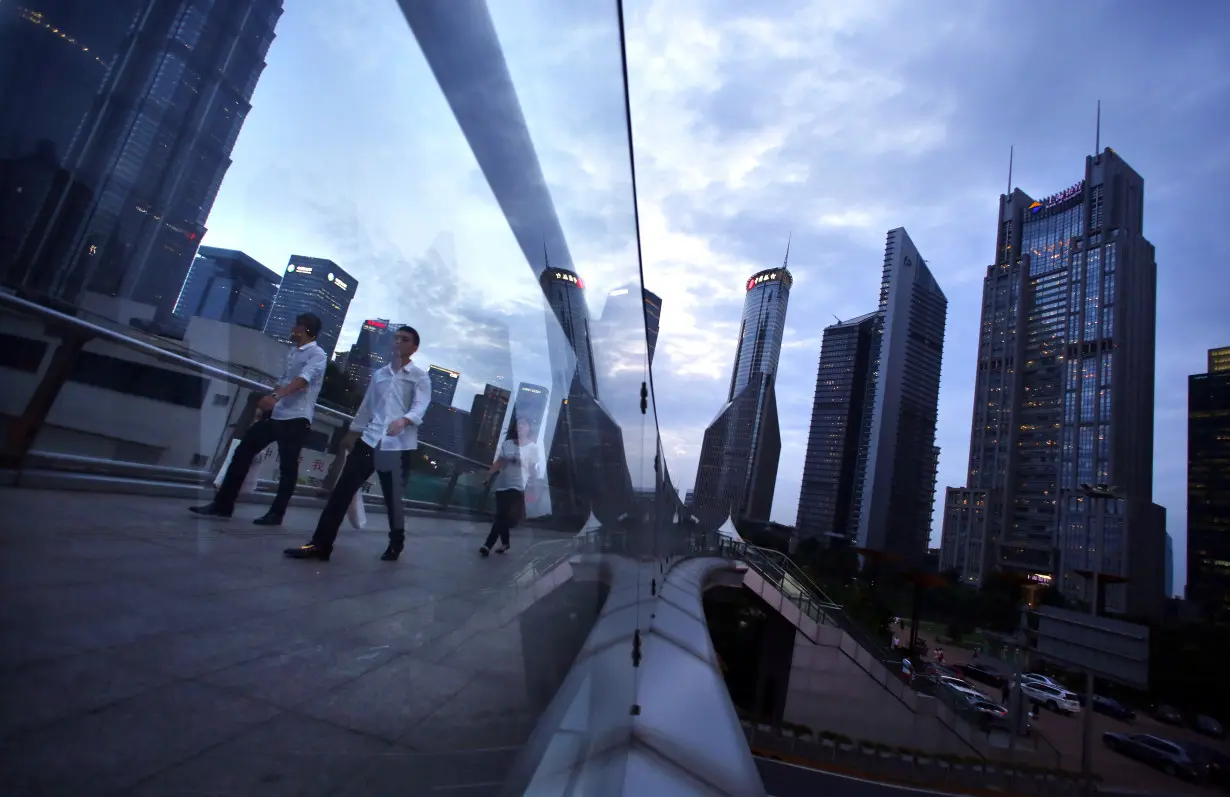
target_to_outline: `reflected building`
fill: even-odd
[[[280,282],[279,276],[243,252],[202,246],[190,269],[174,308],[174,315],[185,320],[195,317],[201,317],[263,331],[270,314]]]
[[[1209,619],[1222,623],[1230,623],[1230,347],[1209,350],[1207,373],[1188,376],[1188,498],[1187,521],[1187,599],[1199,606]]]
[[[355,344],[351,348],[347,358],[346,373],[359,391],[365,390],[374,371],[389,364],[393,340],[396,330],[403,324],[391,322],[387,319],[369,319],[364,321]]]
[[[1070,596],[1084,599],[1088,581],[1079,573],[1093,566],[1129,580],[1107,588],[1107,609],[1151,616],[1160,610],[1164,575],[1164,509],[1152,503],[1156,269],[1153,246],[1143,235],[1143,179],[1109,147],[1085,161],[1083,180],[1039,201],[1016,189],[1000,197],[995,258],[984,279],[967,486],[951,489],[945,506],[955,508],[985,493],[985,517],[975,535],[965,532],[967,553],[955,553],[945,561],[961,561],[981,575],[1000,569],[1053,583]],[[1092,502],[1081,494],[1080,484],[1115,485],[1122,500]],[[1101,551],[1093,538],[1094,529],[1105,535]],[[951,529],[953,549],[962,530]]]
[[[451,406],[454,400],[460,376],[459,372],[436,365],[430,365],[427,371],[432,387],[432,397],[431,401],[446,406]]]
[[[470,412],[432,400],[426,409],[419,433],[419,440],[426,444],[460,456],[466,456],[467,442],[470,436],[471,424]]]
[[[317,342],[325,351],[328,356],[332,357],[351,302],[357,290],[358,282],[335,263],[326,259],[291,255],[264,332],[285,343],[290,343],[290,332],[298,315],[311,312],[320,318],[322,326]]]
[[[466,456],[471,459],[486,463],[493,462],[503,436],[505,419],[511,395],[507,389],[488,383],[481,394],[476,394],[472,402],[469,419],[471,427],[467,442]]]
[[[880,313],[873,312],[828,327],[824,330],[802,477],[796,527],[799,539],[815,538],[827,545],[840,537],[851,541],[857,537],[857,526],[852,524],[854,488],[867,385],[871,369],[873,339]]]
[[[878,310],[873,316],[859,446],[852,488],[850,525],[857,530],[858,546],[893,554],[908,565],[920,566],[928,550],[938,461],[935,440],[947,300],[905,229],[896,227],[887,234]]]
[[[787,267],[789,251],[782,267],[757,272],[748,279],[739,337],[727,400],[705,431],[695,485],[693,513],[705,527],[717,527],[728,518],[767,521],[771,512],[781,445],[775,391],[776,376],[793,278]]]
[[[157,318],[169,320],[205,230],[205,223],[226,170],[283,7],[280,0],[218,0],[209,4],[176,0],[114,0],[104,3],[51,0],[27,6],[0,3],[0,70],[4,101],[0,106],[0,273],[4,282],[33,297],[76,305],[85,290],[154,306]]]
[[[526,420],[530,427],[532,439],[538,440],[548,407],[550,392],[547,387],[521,382],[518,387],[509,427],[516,425],[517,421],[522,419]]]

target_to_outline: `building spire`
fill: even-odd
[[[1012,194],[1012,179],[1013,171],[1014,149],[1014,145],[1010,145],[1010,157],[1008,173],[1008,181],[1007,194],[1010,198]]]
[[[788,235],[788,240],[784,258],[783,263],[783,269],[787,269],[788,265],[788,261],[790,248],[792,237],[792,230]]]
[[[1096,158],[1100,151],[1100,98],[1097,102],[1097,107],[1095,129],[1095,150],[1094,154]]]
[[[546,237],[544,233],[543,241],[544,255],[544,270],[550,270],[549,257],[547,247]]]

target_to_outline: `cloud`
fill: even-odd
[[[781,263],[788,235],[795,278],[777,388],[784,444],[773,518],[793,523],[822,327],[876,308],[885,231],[906,226],[950,300],[938,431],[941,487],[964,483],[982,277],[994,249],[996,197],[1007,187],[1007,148],[1016,145],[1015,184],[1039,197],[1077,182],[1093,143],[1093,105],[1102,99],[1102,143],[1114,146],[1147,179],[1145,225],[1159,258],[1156,500],[1167,505],[1177,553],[1183,551],[1184,376],[1203,369],[1203,349],[1230,341],[1223,291],[1209,290],[1230,253],[1225,237],[1192,233],[1218,229],[1230,201],[1207,189],[1230,180],[1230,152],[1220,134],[1230,119],[1230,58],[1218,36],[1230,23],[1230,9],[1219,3],[1186,3],[1181,13],[1159,6],[1121,15],[1108,0],[1079,4],[1038,0],[1028,13],[970,0],[927,6],[898,2],[866,4],[796,0],[757,4],[708,0],[627,0],[627,39],[644,282],[664,300],[654,379],[663,446],[675,485],[690,487],[703,429],[726,398],[747,275]],[[545,314],[526,276],[528,265],[395,3],[320,1],[287,8],[210,224],[208,244],[241,248],[277,269],[291,252],[334,258],[362,282],[346,334],[363,315],[418,315],[440,358],[466,359],[468,329],[507,324],[514,370],[531,376],[545,368]],[[489,4],[536,151],[577,269],[589,283],[590,317],[599,318],[607,290],[637,280],[636,242],[613,4],[527,0]],[[428,256],[442,232],[454,238],[454,262],[442,267]],[[497,367],[477,358],[462,373]]]

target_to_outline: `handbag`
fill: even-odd
[[[364,528],[366,524],[366,517],[365,504],[363,498],[363,491],[361,490],[355,493],[347,510],[347,517],[351,525],[355,529],[360,530]]]

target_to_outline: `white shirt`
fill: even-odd
[[[287,386],[296,378],[302,377],[307,383],[306,388],[281,398],[273,409],[271,416],[274,420],[286,420],[300,418],[312,421],[316,404],[322,386],[327,364],[327,356],[322,348],[314,341],[297,348],[292,345],[287,355],[285,371],[277,384],[279,388]]]
[[[501,445],[499,458],[502,464],[493,482],[493,491],[514,490],[524,491],[531,475],[535,473],[538,460],[538,448],[536,443],[528,443],[522,446],[510,438]]]
[[[360,407],[351,426],[351,430],[361,432],[363,441],[373,448],[402,451],[416,449],[418,444],[418,429],[431,398],[431,383],[428,374],[410,361],[398,370],[393,362],[375,371]],[[409,423],[399,435],[391,436],[386,434],[389,425],[397,418],[405,418]]]

